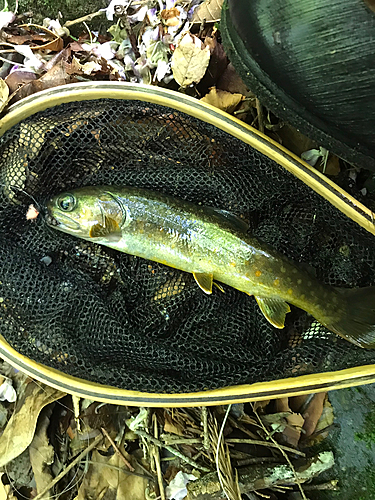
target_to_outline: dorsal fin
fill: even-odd
[[[246,233],[249,229],[249,226],[244,220],[228,211],[214,208],[210,207],[203,207],[206,213],[215,215],[215,216],[220,218],[236,230],[242,233]]]

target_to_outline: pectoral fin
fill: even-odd
[[[104,221],[104,226],[98,223],[92,226],[89,234],[91,238],[106,238],[107,240],[115,242],[120,240],[122,236],[122,233],[119,225],[117,221],[110,217],[105,216]]]
[[[263,314],[268,321],[275,327],[280,329],[284,328],[285,317],[288,312],[290,312],[290,308],[288,304],[284,301],[280,299],[268,298],[254,296]]]
[[[194,273],[193,271],[193,275],[198,285],[206,294],[211,294],[212,292],[213,280],[213,274],[201,273]]]

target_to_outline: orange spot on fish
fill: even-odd
[[[275,286],[279,286],[279,279],[275,279],[273,283],[274,285]]]
[[[262,272],[259,270],[258,269],[255,273],[256,276],[259,277],[261,276]]]

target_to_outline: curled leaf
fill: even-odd
[[[220,21],[221,17],[221,11],[224,1],[225,0],[207,0],[199,6],[195,11],[192,20],[193,23],[212,22],[216,22]]]
[[[212,87],[209,93],[204,96],[201,101],[212,105],[226,112],[231,113],[235,110],[237,106],[241,101],[243,97],[242,94],[237,93],[233,94],[229,92]]]

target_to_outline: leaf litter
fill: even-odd
[[[150,409],[102,404],[94,401],[75,399],[21,374],[3,362],[0,366],[0,472],[0,498],[122,499],[133,500],[182,499],[213,500],[225,496],[230,500],[238,500],[244,492],[249,499],[307,498],[303,488],[336,489],[335,481],[319,484],[314,478],[334,465],[331,451],[317,452],[314,448],[325,440],[333,424],[334,413],[326,393],[228,407],[159,409]],[[36,92],[66,83],[96,80],[124,81],[162,86],[188,94],[231,114],[262,131],[326,174],[338,178],[348,171],[362,190],[371,190],[373,179],[356,171],[326,150],[266,110],[240,78],[224,52],[218,27],[223,0],[147,1],[112,0],[106,9],[75,20],[45,19],[43,25],[24,24],[24,17],[8,10],[7,3],[0,15],[0,76],[1,80],[0,113],[10,104]],[[92,30],[89,25],[96,16],[105,16],[110,24],[104,33]],[[38,210],[31,204],[25,217],[31,222],[37,218]],[[77,26],[80,31],[77,38],[71,34]]]

